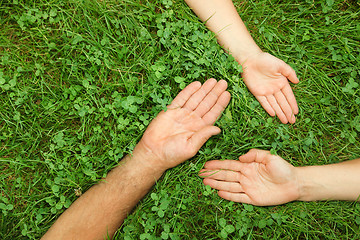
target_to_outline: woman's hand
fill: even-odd
[[[276,205],[285,203],[299,199],[300,193],[299,186],[295,167],[290,164],[280,157],[275,155],[271,155],[269,151],[255,149],[251,149],[248,153],[239,157],[239,161],[235,160],[215,160],[207,162],[201,171],[199,176],[204,177],[204,184],[218,190],[218,195],[223,198],[232,201],[239,202],[261,206]]]
[[[250,91],[256,98],[271,117],[277,115],[281,122],[285,124],[289,122],[291,123],[295,123],[295,116],[298,112],[298,108],[296,100],[288,81],[289,80],[293,83],[298,83],[299,81],[294,70],[283,61],[275,57],[268,53],[261,52],[250,57],[242,64],[243,68],[243,78],[246,85]]]

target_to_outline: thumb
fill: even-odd
[[[193,148],[197,152],[202,146],[211,136],[219,134],[221,132],[220,128],[219,128],[215,126],[206,126],[198,131],[189,139],[190,143],[190,144]]]
[[[239,161],[242,162],[247,163],[254,162],[263,163],[265,164],[268,160],[271,155],[269,151],[262,150],[256,149],[251,149],[249,152],[239,157]]]
[[[295,83],[295,84],[299,82],[299,78],[298,80],[295,70],[292,68],[287,64],[283,61],[281,61],[280,68],[280,73],[293,83]]]

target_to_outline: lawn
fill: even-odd
[[[234,2],[255,40],[262,49],[287,62],[296,70],[300,83],[292,86],[300,109],[295,125],[286,125],[268,115],[247,89],[241,78],[241,66],[218,45],[214,36],[198,19],[183,1],[162,0],[88,1],[41,0],[37,1],[5,0],[0,3],[0,239],[39,239],[66,208],[84,192],[118,164],[122,157],[131,151],[149,123],[187,83],[197,80],[202,82],[211,77],[228,80],[232,101],[216,124],[222,129],[222,133],[210,139],[194,158],[166,172],[149,194],[140,202],[116,234],[116,239],[278,239],[360,239],[360,203],[335,201],[321,202],[294,202],[274,207],[257,207],[222,200],[214,191],[203,185],[197,174],[208,159],[233,159],[253,148],[270,150],[297,166],[330,164],[360,157],[360,90],[360,4],[355,0],[334,1],[292,0],[286,1],[264,0],[255,1],[247,0]]]

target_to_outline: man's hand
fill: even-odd
[[[209,79],[202,86],[200,82],[194,82],[189,85],[179,93],[168,107],[167,111],[163,111],[151,122],[135,150],[145,152],[147,156],[147,162],[143,164],[151,165],[152,168],[164,171],[177,165],[194,156],[205,142],[212,136],[220,133],[220,129],[213,125],[224,109],[230,101],[230,94],[226,91],[227,85],[226,81],[222,80],[217,82],[215,79]]]
[[[131,210],[138,202],[152,187],[166,169],[173,167],[191,157],[195,155],[208,138],[220,132],[218,127],[212,126],[230,100],[230,94],[226,92],[227,84],[224,80],[218,82],[214,79],[210,79],[201,86],[201,82],[193,82],[177,95],[166,112],[161,112],[151,123],[133,152],[132,156],[128,155],[107,176],[104,180],[92,187],[77,200],[59,218],[42,239],[105,239],[111,238]]]
[[[239,202],[261,206],[276,205],[285,203],[299,199],[299,186],[297,177],[295,167],[290,164],[278,156],[272,155],[268,151],[253,149],[247,153],[239,157],[239,161],[233,160],[226,160],[222,161],[216,160],[210,161],[206,163],[204,169],[200,171],[200,176],[204,178],[204,184],[218,190],[218,195],[223,198],[232,201]]]
[[[283,61],[267,53],[261,52],[250,57],[242,64],[243,68],[243,75],[244,81],[250,91],[256,98],[267,112],[269,115],[278,117],[282,123],[295,123],[295,116],[298,112],[298,108],[296,100],[288,81],[289,80],[293,83],[298,83],[299,81],[294,70]]]

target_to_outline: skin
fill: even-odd
[[[299,81],[294,70],[283,61],[275,57],[268,53],[263,52],[257,45],[251,36],[236,10],[231,0],[185,0],[199,18],[206,23],[206,25],[211,31],[215,33],[219,43],[242,65],[243,70],[242,77],[247,87],[260,103],[269,115],[278,117],[282,123],[295,123],[296,120],[295,115],[299,112],[296,100],[288,81],[294,83],[298,83]]]
[[[293,201],[341,200],[359,201],[360,191],[360,176],[359,172],[360,166],[360,159],[357,159],[340,163],[320,166],[295,167],[280,157],[272,154],[268,151],[252,149],[247,153],[239,157],[239,160],[215,160],[207,162],[201,171],[199,176],[204,177],[204,184],[218,190],[218,195],[227,200],[261,206],[278,205]]]
[[[111,238],[135,205],[151,188],[167,169],[174,167],[195,155],[203,144],[212,136],[220,133],[220,129],[213,125],[216,120],[230,101],[230,94],[226,91],[227,83],[223,80],[208,79],[202,86],[200,82],[193,82],[180,92],[168,107],[166,112],[162,111],[150,124],[131,155],[126,156],[107,176],[104,180],[91,188],[71,205],[59,218],[49,230],[41,239],[103,239],[108,236]]]

